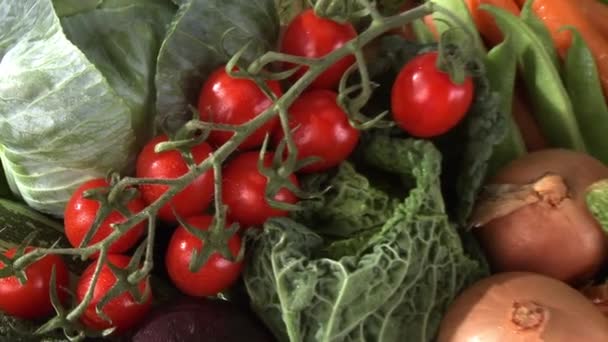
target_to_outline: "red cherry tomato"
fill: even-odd
[[[116,276],[105,263],[102,268],[97,281],[93,290],[93,296],[91,301],[80,318],[82,323],[88,327],[97,330],[102,330],[115,327],[117,333],[123,332],[133,327],[142,320],[151,307],[152,299],[152,295],[148,296],[147,300],[142,303],[138,303],[129,292],[124,292],[108,302],[103,306],[102,311],[112,321],[109,322],[105,320],[96,313],[96,306],[108,291],[113,287],[117,280]],[[92,282],[92,278],[96,267],[96,262],[94,262],[85,269],[78,282],[76,291],[76,295],[79,302],[82,302]],[[126,256],[114,254],[116,255],[108,255],[107,262],[108,262],[119,268],[125,268],[129,265],[130,258]],[[148,280],[144,279],[138,285],[138,290],[142,293],[150,286]]]
[[[198,238],[188,232],[184,227],[180,225],[174,233],[168,245],[165,262],[168,273],[175,286],[187,295],[198,297],[215,295],[231,286],[238,280],[242,267],[242,262],[232,262],[224,258],[218,253],[212,254],[200,270],[194,273],[189,270],[192,253],[195,249],[200,253],[205,246]],[[213,218],[209,216],[195,216],[187,219],[186,222],[197,229],[205,231],[209,229]],[[228,247],[234,258],[238,255],[241,248],[241,238],[236,234],[228,240]]]
[[[243,228],[262,225],[268,218],[272,217],[287,216],[289,212],[271,207],[266,200],[265,195],[265,191],[267,183],[267,178],[258,171],[257,164],[260,153],[256,152],[247,152],[237,156],[226,165],[223,172],[222,193],[223,201],[228,207],[228,215],[229,219],[240,224]],[[298,199],[293,193],[283,187],[273,198],[277,201],[293,204],[296,203]],[[267,166],[271,165],[272,157],[272,153],[266,153],[263,163]],[[289,179],[293,184],[299,185],[295,175],[290,175]]]
[[[473,80],[467,76],[463,84],[455,84],[445,72],[438,70],[436,64],[438,56],[437,52],[428,52],[415,57],[404,66],[398,75],[392,89],[391,97],[393,117],[396,122],[403,130],[416,137],[433,137],[446,133],[461,121],[470,107],[473,99]]]
[[[86,234],[92,226],[100,206],[99,202],[92,199],[87,199],[83,197],[83,193],[87,190],[108,187],[109,183],[104,179],[99,178],[88,181],[81,185],[72,195],[66,206],[64,214],[64,219],[65,233],[71,245],[75,247],[79,246]],[[142,236],[146,226],[146,222],[142,222],[134,226],[111,245],[109,249],[109,253],[122,253],[133,247]],[[108,215],[90,241],[89,246],[103,240],[113,232],[112,224],[124,222],[125,218],[122,214],[115,210]],[[127,208],[133,213],[137,213],[144,209],[145,205],[142,199],[138,197],[127,204]]]
[[[324,18],[318,17],[311,8],[304,11],[294,18],[288,25],[281,40],[281,52],[288,54],[293,55],[311,58],[320,58],[336,50],[358,35],[355,29],[350,23],[343,24]],[[312,82],[311,88],[335,89],[344,73],[355,61],[354,55],[348,55],[335,63]],[[294,76],[294,81],[299,78],[307,71],[307,67],[302,67]],[[283,69],[290,69],[295,66],[286,62]]]
[[[198,105],[201,120],[224,124],[237,125],[242,124],[256,117],[272,105],[272,101],[262,92],[254,81],[229,77],[223,65],[212,73],[205,83],[200,93]],[[243,150],[254,148],[261,145],[267,133],[271,132],[279,121],[276,117],[268,121],[250,136],[238,147]],[[207,141],[216,146],[220,146],[230,139],[235,134],[231,131],[212,131]],[[277,97],[283,96],[280,85],[277,81],[267,81],[267,85]]]
[[[177,222],[173,209],[181,217],[186,217],[203,213],[208,207],[212,200],[214,192],[214,179],[212,170],[208,170],[197,178],[174,197],[158,211],[158,216],[161,220],[173,223]],[[180,177],[189,171],[187,164],[178,151],[174,150],[157,153],[153,150],[157,144],[168,140],[167,135],[160,135],[148,142],[139,155],[136,166],[136,176],[142,178],[175,179]],[[149,204],[155,201],[167,191],[170,186],[157,184],[146,184],[139,187],[144,201]],[[192,154],[196,163],[203,162],[212,152],[212,148],[204,142],[192,148]]]
[[[298,159],[315,156],[323,159],[300,170],[302,172],[316,172],[326,170],[339,164],[351,154],[359,140],[359,131],[350,125],[346,114],[337,103],[337,93],[327,90],[314,90],[304,93],[295,101],[289,109],[290,119],[290,127],[294,130],[293,137],[298,150]],[[275,144],[285,137],[281,127],[276,127],[274,137]]]
[[[48,255],[28,266],[25,271],[27,280],[22,286],[16,276],[0,278],[0,310],[10,315],[25,319],[38,319],[48,316],[54,312],[50,299],[50,284],[52,269],[55,268],[57,296],[64,304],[68,297],[69,281],[69,275],[67,267],[61,257],[57,255]],[[16,248],[12,248],[3,254],[11,259],[15,256]],[[32,247],[27,247],[25,251],[28,253],[35,249]],[[0,269],[5,267],[4,263],[0,262]]]

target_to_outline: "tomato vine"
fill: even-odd
[[[238,227],[234,226],[226,230],[226,208],[222,199],[222,165],[250,135],[270,120],[278,116],[284,137],[277,150],[275,161],[269,166],[264,166],[263,162],[268,143],[268,135],[261,150],[258,166],[262,174],[268,178],[266,193],[269,203],[282,209],[294,210],[298,207],[271,200],[279,189],[286,187],[301,197],[312,196],[304,193],[293,187],[288,176],[316,160],[312,158],[296,160],[297,149],[289,123],[287,109],[311,84],[315,79],[336,62],[353,54],[355,61],[342,78],[339,86],[338,103],[348,115],[351,125],[359,129],[374,127],[383,122],[386,112],[370,118],[362,114],[362,109],[370,98],[376,85],[371,81],[363,51],[364,47],[385,33],[437,11],[451,14],[430,1],[395,16],[383,16],[371,0],[342,1],[336,0],[315,2],[314,8],[318,13],[330,15],[346,4],[351,5],[342,20],[365,17],[369,18],[369,25],[350,41],[322,58],[305,58],[272,51],[264,54],[248,65],[240,65],[241,57],[247,46],[230,58],[226,65],[226,73],[233,77],[249,79],[255,82],[273,104],[257,116],[242,125],[228,125],[201,121],[193,108],[194,118],[187,123],[167,141],[157,144],[154,151],[178,150],[187,162],[189,170],[180,177],[173,179],[122,177],[116,174],[110,175],[110,188],[85,191],[86,197],[97,201],[102,205],[92,227],[78,248],[38,248],[13,260],[2,276],[21,274],[25,268],[46,255],[54,254],[78,256],[84,260],[97,254],[96,266],[91,277],[91,284],[81,301],[72,308],[64,308],[57,294],[57,289],[51,286],[51,299],[57,315],[36,331],[41,334],[61,327],[69,341],[79,341],[88,336],[108,336],[114,329],[107,329],[101,332],[91,331],[82,326],[79,320],[91,302],[94,288],[104,265],[108,265],[109,247],[132,227],[143,222],[147,223],[147,234],[125,269],[112,268],[118,281],[97,304],[97,312],[101,313],[101,307],[114,297],[128,290],[140,302],[146,301],[150,293],[139,292],[140,283],[148,277],[153,268],[153,254],[156,228],[156,218],[160,209],[198,177],[209,170],[214,171],[214,215],[212,227],[197,238],[212,239],[206,245],[215,246],[224,246]],[[136,195],[136,187],[149,184],[165,185],[169,188],[158,198],[141,211],[133,215],[124,205]],[[199,164],[195,162],[190,149],[207,138],[211,130],[231,131],[234,135]],[[88,245],[105,218],[115,209],[126,217],[125,221],[113,225],[114,229],[104,240]],[[283,80],[292,76],[301,67],[308,68],[280,97],[268,88],[267,80]],[[198,253],[194,252],[190,269],[195,270],[203,266],[211,252]],[[288,70],[276,72],[270,71],[273,64],[286,62],[296,66]],[[354,73],[358,72],[358,82],[354,86],[348,83]],[[228,259],[232,259],[231,253],[224,253]],[[281,158],[285,149],[287,158]]]

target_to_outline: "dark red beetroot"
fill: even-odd
[[[169,304],[159,307],[153,313],[133,335],[132,342],[193,342],[197,341],[214,342],[239,342],[243,341],[254,342],[271,342],[276,341],[265,327],[250,311],[233,303],[219,300],[190,298],[184,297],[173,301]]]
[[[492,179],[477,205],[473,217],[476,234],[494,271],[529,271],[547,275],[574,284],[580,283],[593,277],[606,259],[607,251],[606,238],[599,224],[588,210],[585,201],[586,190],[593,183],[601,179],[608,178],[608,168],[600,162],[585,154],[568,150],[550,149],[531,153],[511,163],[504,168]]]

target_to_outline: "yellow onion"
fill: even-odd
[[[497,272],[518,271],[540,273],[573,284],[581,284],[593,277],[606,260],[608,250],[605,236],[600,225],[587,208],[585,196],[590,185],[602,179],[608,178],[608,168],[597,160],[583,153],[560,149],[551,149],[531,153],[514,161],[499,171],[488,183],[476,205],[472,220],[472,226],[493,270]]]
[[[603,342],[608,341],[608,321],[596,307],[580,293],[563,282],[542,275],[524,272],[509,272],[497,274],[481,280],[467,289],[452,303],[442,321],[437,342]]]

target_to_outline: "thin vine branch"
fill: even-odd
[[[93,298],[93,290],[99,278],[102,268],[106,264],[110,245],[138,223],[148,219],[147,239],[145,243],[145,258],[142,267],[134,268],[126,278],[132,289],[136,291],[139,282],[148,276],[153,267],[153,247],[156,228],[155,219],[159,210],[203,173],[212,169],[216,177],[214,185],[215,197],[214,225],[205,237],[223,239],[224,235],[233,233],[237,227],[225,228],[226,210],[221,197],[222,165],[237,149],[242,142],[267,122],[278,116],[285,135],[288,167],[278,168],[278,172],[284,177],[297,169],[296,155],[297,151],[288,118],[287,109],[311,84],[320,75],[330,66],[349,55],[355,55],[361,80],[361,91],[351,104],[357,111],[368,101],[374,86],[369,78],[361,48],[386,32],[430,14],[438,8],[434,3],[429,2],[397,15],[384,18],[378,11],[374,2],[366,0],[358,0],[372,19],[371,24],[355,38],[322,58],[306,58],[269,51],[239,71],[235,76],[253,79],[272,101],[272,105],[254,118],[239,126],[202,122],[195,117],[184,126],[186,137],[178,137],[178,141],[170,141],[156,147],[160,150],[180,149],[188,146],[188,139],[192,139],[192,143],[203,141],[210,130],[234,131],[232,138],[217,149],[208,158],[197,164],[192,162],[188,172],[175,179],[159,179],[124,177],[120,179],[113,177],[108,193],[97,196],[102,208],[99,212],[91,233],[98,229],[108,210],[125,210],[123,205],[135,192],[131,190],[140,185],[155,184],[167,185],[167,189],[158,199],[139,212],[129,214],[123,222],[113,225],[114,231],[100,242],[79,248],[38,248],[13,260],[11,268],[16,272],[22,270],[42,256],[50,254],[77,255],[85,259],[95,253],[99,253],[96,266],[88,289],[83,300],[67,313],[57,308],[56,322],[62,321],[76,324]],[[267,85],[268,80],[284,79],[294,74],[297,68],[307,67],[306,72],[278,98]],[[266,67],[278,62],[295,64],[295,68],[275,73],[269,72]],[[70,334],[77,331],[73,326],[63,327],[66,334],[70,339],[78,340],[84,337],[82,333]],[[235,54],[228,63],[229,67],[239,65],[240,54]],[[203,135],[197,138],[188,135],[196,130],[203,130]],[[122,193],[129,192],[128,197],[122,198]],[[288,181],[284,186],[292,188]]]

